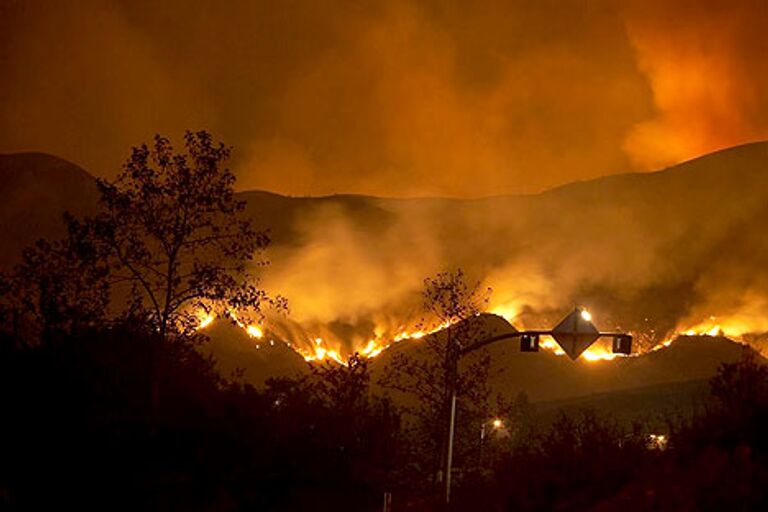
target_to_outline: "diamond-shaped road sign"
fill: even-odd
[[[588,315],[584,310],[577,308],[562,320],[551,332],[552,336],[569,357],[573,360],[577,358],[595,341],[600,337],[599,331],[591,322]]]

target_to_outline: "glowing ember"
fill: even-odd
[[[264,335],[262,329],[258,326],[254,325],[251,325],[247,326],[246,331],[249,336],[253,338],[263,338]]]
[[[376,356],[384,350],[385,346],[379,344],[378,340],[370,340],[366,346],[360,351],[361,354],[369,358],[372,358]]]
[[[321,338],[315,338],[313,350],[309,351],[289,344],[297,352],[308,362],[317,361],[332,360],[340,364],[346,365],[347,361],[336,351],[326,348],[324,340]]]
[[[580,357],[589,362],[608,361],[621,357],[629,357],[624,354],[615,354],[607,347],[597,344],[592,346],[582,353]],[[551,352],[555,355],[560,356],[566,355],[562,348],[551,338],[545,338],[540,342],[539,347]]]
[[[609,361],[615,359],[619,357],[627,357],[627,354],[619,354],[606,350],[591,348],[585,351],[581,356],[584,360],[592,362],[599,361]]]
[[[200,320],[197,328],[200,330],[204,329],[210,325],[216,317],[214,315],[203,312],[199,315],[198,315]]]
[[[540,342],[539,347],[552,352],[556,355],[561,356],[566,354],[561,347],[551,338],[546,338]]]
[[[395,337],[394,340],[396,342],[401,341],[407,339],[420,339],[424,337],[426,333],[422,331],[416,331],[414,332],[402,332]]]

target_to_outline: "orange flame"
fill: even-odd
[[[724,336],[734,341],[745,343],[743,335],[755,332],[762,332],[759,326],[753,326],[743,318],[735,317],[719,318],[712,316],[703,321],[681,326],[671,335],[649,350],[635,352],[630,355],[614,354],[608,344],[599,342],[587,349],[582,355],[583,360],[592,363],[614,360],[621,357],[635,357],[646,352],[660,350],[670,346],[678,336],[702,336],[707,337]],[[426,336],[449,327],[450,323],[443,323],[428,329],[421,327],[411,330],[399,328],[396,335],[387,335],[388,329],[378,325],[374,330],[372,337],[361,343],[361,348],[356,352],[367,358],[375,358],[393,344],[406,340],[420,340]],[[341,364],[346,364],[349,357],[337,348],[341,343],[329,342],[325,337],[314,337],[311,342],[304,345],[294,340],[285,343],[309,362],[331,360]],[[264,326],[252,324],[246,325],[230,312],[230,316],[240,328],[244,329],[250,338],[262,339],[266,336]],[[539,347],[558,356],[564,356],[565,352],[552,338],[544,336]],[[511,321],[519,316],[516,308],[495,307],[492,312],[503,316]],[[203,311],[198,314],[199,321],[198,329],[204,329],[211,325],[216,316]],[[582,315],[588,322],[593,316],[584,309]],[[273,339],[269,345],[274,346]]]

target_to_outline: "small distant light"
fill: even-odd
[[[592,320],[592,316],[586,309],[582,309],[581,312],[581,317],[586,321],[590,321]]]
[[[503,422],[502,420],[497,418],[492,421],[492,424],[495,429],[499,429],[503,427]]]
[[[664,451],[668,446],[669,440],[667,435],[661,434],[650,434],[648,437],[647,448],[651,449]]]

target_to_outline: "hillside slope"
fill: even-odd
[[[93,177],[81,168],[62,159],[49,155],[37,153],[21,153],[9,155],[0,155],[0,229],[4,242],[0,247],[0,270],[16,261],[21,250],[39,238],[51,238],[63,235],[62,214],[67,211],[79,216],[93,211],[97,202],[97,193]]]
[[[292,342],[311,345],[317,336],[347,355],[375,336],[388,340],[420,320],[423,277],[459,266],[493,289],[491,310],[513,314],[517,326],[551,325],[576,303],[588,305],[604,329],[620,328],[638,333],[637,341],[658,342],[664,333],[714,316],[721,322],[737,319],[742,331],[768,332],[768,266],[768,244],[764,235],[768,214],[768,145],[762,142],[728,149],[654,173],[618,175],[568,185],[536,195],[463,200],[434,198],[393,199],[348,195],[313,198],[291,198],[265,192],[241,192],[256,223],[270,230],[274,242],[268,253],[272,263],[263,276],[268,289],[288,296],[291,306],[290,324],[279,332],[290,333]],[[80,214],[93,210],[96,200],[92,177],[78,167],[48,155],[20,154],[0,156],[0,226],[4,239],[0,263],[7,265],[34,238],[61,234],[60,214],[66,209]],[[715,361],[732,359],[730,347],[714,358],[701,353],[707,371],[691,372],[688,362],[652,364],[664,370],[645,369],[645,358],[578,370],[586,363],[573,364],[549,354],[499,354],[493,361],[506,361],[506,388],[519,389],[524,381],[531,395],[542,401],[563,395],[546,390],[550,382],[578,394],[652,384],[682,378],[704,378],[712,373]],[[630,368],[620,374],[612,368],[625,364]],[[513,363],[525,356],[526,365]],[[255,380],[264,380],[260,369]]]

